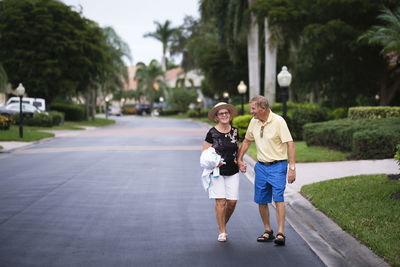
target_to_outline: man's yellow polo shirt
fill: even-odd
[[[283,160],[287,159],[287,146],[286,142],[293,141],[292,137],[288,128],[285,120],[280,116],[274,113],[270,109],[270,112],[267,120],[264,124],[260,120],[252,118],[249,125],[246,133],[245,138],[252,142],[255,141],[257,149],[257,157],[258,161],[265,162],[271,162],[277,160]],[[261,129],[264,125],[263,136],[261,138]]]

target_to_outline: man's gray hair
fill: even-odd
[[[259,95],[254,97],[250,100],[250,103],[255,102],[258,108],[262,108],[269,109],[269,105],[268,100],[263,96]]]

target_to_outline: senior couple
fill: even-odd
[[[257,96],[250,100],[252,118],[249,125],[243,142],[239,150],[238,130],[231,126],[231,122],[237,111],[234,106],[221,102],[214,106],[208,114],[208,118],[217,124],[209,130],[206,136],[202,150],[202,156],[211,151],[216,154],[215,170],[210,173],[207,187],[210,199],[216,199],[215,207],[216,217],[219,229],[218,241],[223,242],[227,241],[226,225],[234,211],[238,199],[239,183],[239,171],[246,172],[246,164],[242,158],[254,140],[257,148],[257,162],[254,168],[255,173],[254,192],[254,200],[259,206],[259,211],[264,227],[264,232],[257,238],[257,242],[266,242],[273,241],[278,245],[285,245],[285,234],[284,229],[285,213],[284,192],[286,185],[286,178],[288,183],[292,183],[296,180],[295,163],[295,147],[290,132],[284,119],[270,110],[267,99],[262,96]],[[273,199],[276,205],[276,212],[278,227],[276,236],[271,228],[268,205]],[[289,151],[289,160],[286,152]]]

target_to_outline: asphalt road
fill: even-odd
[[[181,266],[325,266],[290,225],[286,223],[287,242],[285,247],[278,247],[271,243],[258,243],[255,238],[264,231],[257,207],[253,202],[253,185],[240,173],[240,200],[228,226],[228,243],[217,243],[218,229],[214,212],[214,203],[203,190],[200,179],[201,171],[199,164],[200,151],[207,129],[201,124],[193,121],[129,116],[116,119],[116,125],[86,131],[69,137],[53,138],[13,152],[0,154],[0,266]],[[275,209],[270,208],[272,228],[276,231]]]

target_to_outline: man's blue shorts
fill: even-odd
[[[283,161],[267,166],[260,164],[262,163],[257,162],[254,168],[255,174],[255,186],[254,201],[258,204],[264,204],[271,203],[272,199],[276,202],[284,202],[284,192],[286,185],[287,165],[287,161]]]

